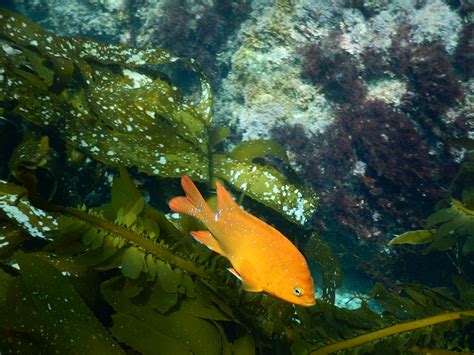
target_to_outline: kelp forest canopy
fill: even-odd
[[[228,128],[212,124],[212,91],[198,63],[160,48],[140,49],[105,44],[79,38],[54,36],[29,20],[6,10],[0,10],[0,178],[0,330],[0,353],[123,353],[131,351],[146,354],[270,354],[303,354],[339,351],[376,353],[389,348],[396,353],[421,349],[473,351],[474,288],[462,272],[452,277],[456,290],[445,287],[432,288],[418,283],[399,283],[396,291],[378,283],[356,311],[335,307],[335,291],[342,283],[342,265],[330,245],[309,223],[318,205],[317,193],[296,178],[284,149],[271,140],[245,141],[226,151],[223,143],[230,133]],[[231,190],[245,208],[256,210],[271,221],[276,221],[296,244],[300,243],[307,259],[320,271],[322,296],[312,308],[297,307],[263,294],[243,292],[238,281],[226,270],[229,262],[192,240],[189,231],[203,229],[193,218],[171,216],[165,202],[180,193],[177,178],[187,175],[208,188],[209,205],[216,204],[211,191],[218,178]],[[425,229],[400,236],[390,244],[430,243],[425,253],[461,247],[466,258],[472,258],[474,236],[472,140],[461,142],[470,156],[453,183],[453,196],[441,202]],[[193,77],[184,86],[179,75]]]

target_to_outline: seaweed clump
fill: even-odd
[[[460,72],[461,75],[470,78],[474,75],[474,24],[471,23],[464,26],[461,32],[459,41],[455,53],[455,63]]]
[[[331,211],[324,226],[331,226],[330,220],[336,218],[339,223],[356,232],[361,238],[374,238],[390,228],[402,225],[413,225],[417,223],[417,219],[433,201],[440,196],[435,187],[435,171],[429,149],[413,123],[406,115],[381,101],[368,101],[363,106],[342,108],[338,113],[336,121],[325,133],[309,137],[300,126],[275,130],[275,137],[281,141],[287,143],[290,150],[300,152],[295,158],[320,193],[321,202]],[[393,216],[391,221],[386,217],[382,220],[382,213]],[[354,178],[359,182],[356,186],[351,182]],[[415,200],[419,203],[415,206],[411,203]]]
[[[474,160],[474,139],[457,139],[456,143],[467,150],[467,156],[462,164],[458,173],[451,183],[445,198],[437,203],[435,207],[436,211],[427,218],[426,223],[426,229],[406,232],[396,237],[390,241],[389,245],[408,244],[430,244],[427,248],[423,250],[424,254],[436,251],[444,251],[455,248],[461,251],[463,256],[469,257],[474,251],[474,172],[472,168]]]
[[[339,103],[348,103],[356,104],[363,100],[367,93],[367,89],[360,77],[362,73],[357,62],[352,59],[349,54],[343,51],[338,45],[340,38],[334,33],[324,44],[312,44],[306,47],[301,50],[303,61],[302,77],[306,78],[313,84],[322,86],[327,97]]]
[[[200,8],[188,0],[169,0],[164,3],[162,10],[164,12],[163,21],[159,23],[157,27],[151,29],[150,44],[169,48],[179,55],[194,58],[200,62],[213,84],[217,84],[226,75],[229,68],[217,59],[216,54],[223,50],[230,36],[234,35],[241,23],[248,17],[251,7],[250,1],[246,0],[232,1],[211,1]]]
[[[443,46],[439,44],[421,46],[415,49],[411,55],[410,61],[404,72],[409,80],[408,92],[405,98],[405,109],[421,124],[429,131],[442,124],[440,117],[448,108],[453,106],[462,101],[465,94],[463,88],[456,75],[450,58]]]

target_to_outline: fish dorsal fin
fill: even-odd
[[[259,292],[263,291],[263,284],[261,280],[251,263],[247,260],[243,260],[240,264],[238,268],[240,272],[238,274],[243,284],[244,290],[251,292]]]
[[[221,215],[222,211],[236,208],[240,208],[239,207],[230,194],[223,186],[220,182],[216,182],[217,196],[217,213]]]
[[[222,255],[224,255],[224,253],[222,249],[215,238],[214,237],[209,231],[192,231],[191,234],[195,240],[206,246],[211,250]]]

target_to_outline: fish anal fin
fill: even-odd
[[[211,250],[215,252],[223,255],[224,253],[217,241],[212,234],[208,231],[192,231],[191,234],[195,240],[206,246]]]
[[[251,263],[247,260],[245,260],[240,263],[239,268],[239,274],[245,290],[251,292],[259,292],[263,291],[262,282]]]

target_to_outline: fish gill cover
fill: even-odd
[[[317,231],[303,229],[317,205],[314,192],[293,182],[295,177],[288,173],[286,152],[277,144],[265,140],[245,142],[226,153],[218,149],[230,130],[220,126],[211,126],[212,92],[197,64],[161,49],[139,49],[101,44],[86,39],[55,37],[25,18],[2,9],[0,26],[2,139],[16,146],[2,151],[1,175],[14,177],[0,184],[0,333],[0,350],[15,353],[123,353],[132,350],[144,354],[245,354],[282,352],[300,354],[340,351],[377,353],[389,348],[397,352],[431,349],[472,351],[473,287],[462,274],[452,278],[458,293],[446,288],[432,288],[418,283],[377,284],[357,311],[334,307],[334,295],[341,282],[341,264],[329,245]],[[185,174],[203,183],[219,178],[244,196],[271,208],[290,222],[279,221],[295,234],[306,235],[305,255],[322,269],[324,298],[308,309],[294,306],[265,295],[243,292],[226,269],[227,262],[191,240],[189,231],[199,228],[190,218],[171,219],[163,207],[166,199],[177,194],[175,178]],[[433,235],[430,251],[457,248],[457,240],[464,242],[465,255],[471,255],[472,233],[469,216],[472,209],[472,164],[468,161],[453,184],[453,196],[462,191],[463,198],[439,205],[440,210],[456,208],[432,219],[427,231]],[[199,79],[195,94],[186,97],[161,68],[174,62],[189,67]],[[112,186],[105,199],[94,200],[84,182],[77,187],[76,175],[93,184],[111,178]],[[371,309],[369,301],[376,301],[383,311]],[[148,188],[149,175],[159,191]],[[282,0],[281,7],[290,12],[292,7]]]

